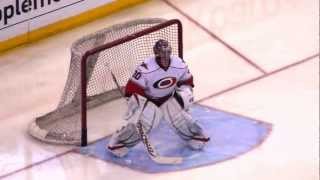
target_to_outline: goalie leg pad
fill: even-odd
[[[197,150],[202,149],[205,145],[210,139],[209,137],[205,135],[202,129],[198,124],[187,111],[184,110],[175,99],[176,98],[171,98],[160,108],[163,109],[163,110],[165,117],[170,123],[174,128],[176,132],[182,139],[186,141],[191,148]]]
[[[143,111],[141,115],[141,112],[143,107],[140,107],[148,100],[144,97],[139,95],[132,95],[130,99],[128,105],[133,104],[134,108],[128,107],[128,111],[132,111],[128,113],[127,114],[125,118],[128,122],[133,124],[137,124],[138,120],[140,120],[143,126],[145,132],[148,132],[153,128],[157,127],[162,117],[162,113],[161,111],[156,105],[149,101]],[[134,103],[131,102],[136,102]]]
[[[128,124],[117,131],[112,135],[111,139],[107,148],[110,151],[116,156],[121,157],[127,154],[129,149],[135,145],[140,142],[140,135],[137,129],[137,125],[139,119],[141,123],[144,132],[149,133],[153,128],[158,126],[159,123],[162,116],[161,110],[155,105],[149,101],[141,114],[142,109],[142,105],[148,100],[141,96],[137,95],[133,95],[129,100],[128,105],[128,111],[124,119],[128,121]]]
[[[122,127],[121,129],[116,131],[112,136],[107,147],[108,150],[116,156],[118,157],[122,157],[126,155],[131,147],[135,146],[140,141],[140,137],[135,125],[131,123],[126,124],[128,125]]]

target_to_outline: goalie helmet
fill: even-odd
[[[154,53],[156,57],[157,61],[161,67],[168,68],[168,67],[170,64],[170,58],[172,50],[172,49],[168,41],[161,39],[155,43],[155,44],[153,48]]]

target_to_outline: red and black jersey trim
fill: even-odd
[[[193,88],[194,87],[193,76],[191,76],[191,77],[185,80],[179,81],[177,84],[178,88],[179,87],[183,85],[188,85],[192,87]]]
[[[172,95],[170,94],[163,97],[154,99],[147,96],[144,91],[144,87],[143,89],[141,86],[130,80],[129,80],[126,86],[125,91],[125,95],[126,97],[130,97],[135,94],[138,94],[146,98],[150,101],[152,102],[159,107],[171,97]],[[137,98],[137,102],[139,103],[139,101]]]
[[[126,97],[130,97],[133,94],[138,94],[142,96],[145,96],[144,88],[130,80],[129,80],[125,88],[125,95]]]

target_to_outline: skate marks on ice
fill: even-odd
[[[125,157],[121,158],[114,157],[111,153],[107,152],[105,148],[109,140],[109,137],[100,140],[86,147],[83,147],[79,149],[78,153],[130,168],[132,169],[150,173],[155,173],[175,171],[193,168],[201,166],[210,165],[230,159],[234,158],[251,150],[261,144],[267,137],[271,129],[272,125],[261,121],[259,121],[238,115],[232,114],[201,105],[194,105],[191,110],[193,118],[197,119],[199,123],[210,137],[212,139],[203,150],[199,151],[190,150],[187,146],[178,136],[166,121],[162,120],[158,128],[155,129],[149,134],[150,140],[160,154],[164,156],[182,156],[184,159],[183,163],[178,165],[163,165],[157,164],[149,158],[143,144],[141,143],[130,149],[130,151]]]

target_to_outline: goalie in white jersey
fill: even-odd
[[[160,120],[163,117],[171,124],[177,134],[193,149],[199,150],[203,148],[210,138],[205,135],[202,129],[192,117],[188,111],[190,106],[193,102],[193,97],[192,88],[194,87],[192,75],[184,61],[180,58],[176,56],[171,56],[171,47],[168,41],[160,39],[155,44],[153,48],[155,56],[145,60],[135,71],[133,75],[127,83],[124,96],[128,97],[128,110],[125,118],[129,123],[114,133],[108,145],[107,149],[115,155],[121,157],[127,154],[128,150],[141,141],[137,125],[139,119],[145,132],[147,133],[158,125]]]

